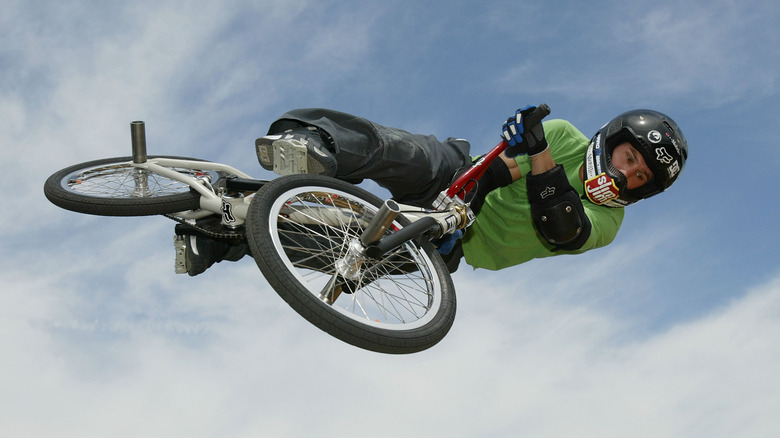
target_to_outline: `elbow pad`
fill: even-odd
[[[569,183],[563,166],[557,165],[556,167],[540,175],[530,175],[526,176],[529,199],[533,221],[537,230],[547,243],[554,245],[558,249],[575,250],[581,248],[587,240],[591,231],[591,225],[578,194]]]

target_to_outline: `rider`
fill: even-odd
[[[526,107],[518,110],[504,123],[501,136],[510,146],[490,166],[469,198],[477,219],[459,241],[454,237],[439,247],[453,272],[462,256],[473,267],[497,270],[538,258],[561,254],[580,253],[609,244],[615,237],[623,219],[623,207],[663,192],[677,180],[687,158],[687,142],[677,124],[663,113],[644,109],[629,111],[614,118],[589,139],[567,121],[557,119],[535,124],[529,116],[536,107]],[[460,171],[470,164],[469,144],[466,140],[450,138],[442,142],[431,136],[413,134],[399,129],[386,127],[352,115],[325,109],[301,109],[288,112],[272,124],[267,135],[256,140],[256,151],[261,165],[280,174],[306,173],[327,175],[353,182],[368,178],[388,189],[398,202],[428,207]],[[223,242],[191,237],[188,241],[188,273],[194,276],[221,259],[236,260],[240,249]]]

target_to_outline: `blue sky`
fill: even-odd
[[[5,0],[0,11],[0,148],[6,208],[1,220],[0,315],[0,435],[7,436],[340,436],[369,432],[374,436],[583,436],[760,437],[780,434],[780,383],[780,268],[776,254],[779,151],[777,137],[780,6],[760,1],[427,2],[298,0],[215,2],[36,2]],[[468,138],[477,154],[496,144],[501,124],[517,107],[542,102],[588,135],[619,112],[638,107],[658,109],[676,118],[690,142],[690,159],[673,191],[630,207],[618,238],[611,246],[579,256],[553,257],[495,273],[463,267],[454,277],[460,307],[454,327],[442,343],[423,353],[402,357],[377,355],[342,344],[304,322],[270,289],[251,260],[221,264],[199,277],[176,276],[173,270],[173,223],[163,218],[98,218],[66,212],[46,202],[41,185],[52,172],[74,163],[129,153],[129,121],[145,120],[149,152],[197,157],[227,163],[261,178],[273,177],[257,165],[252,143],[280,113],[296,107],[326,106],[414,132]]]

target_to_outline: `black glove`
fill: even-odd
[[[550,114],[550,108],[545,104],[541,104],[538,108],[533,106],[527,106],[517,110],[514,117],[510,117],[503,126],[502,133],[502,138],[507,142],[509,146],[506,150],[506,155],[512,157],[522,154],[527,154],[530,156],[535,156],[545,151],[549,147],[544,135],[543,127],[541,122],[543,118]]]

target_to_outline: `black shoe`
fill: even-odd
[[[177,273],[187,273],[191,276],[195,276],[202,273],[214,264],[224,260],[233,261],[238,261],[245,255],[250,253],[247,241],[236,239],[213,239],[202,235],[194,234],[188,235],[178,235],[177,239],[182,239],[184,243],[182,246],[183,257],[177,257]]]
[[[184,236],[186,241],[185,256],[185,268],[189,276],[195,276],[202,273],[215,263],[221,261],[228,250],[229,245],[226,241],[207,238],[208,237],[193,234]]]

